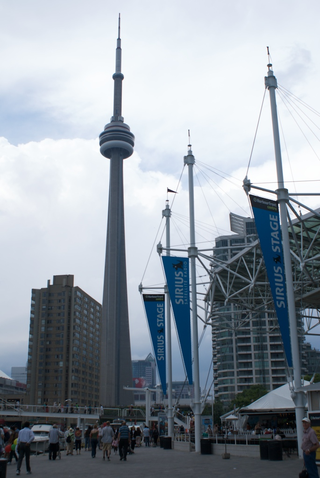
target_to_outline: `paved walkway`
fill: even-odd
[[[31,456],[31,468],[33,477],[50,478],[85,478],[109,476],[119,478],[141,478],[145,477],[154,478],[162,477],[185,478],[266,478],[275,477],[288,478],[297,477],[302,468],[302,461],[295,456],[290,458],[284,457],[283,461],[263,461],[258,458],[251,458],[231,456],[228,461],[217,455],[204,455],[182,451],[162,449],[158,447],[154,448],[147,448],[143,446],[135,450],[135,454],[128,456],[126,462],[119,460],[119,455],[112,454],[110,462],[102,460],[102,452],[98,450],[96,458],[91,458],[91,453],[82,451],[81,455],[66,456],[62,451],[62,460],[48,461],[48,455]],[[7,478],[12,478],[16,476],[16,466],[13,462],[7,469]],[[26,476],[25,462],[23,462],[20,476]]]

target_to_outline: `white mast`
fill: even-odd
[[[167,284],[165,285],[166,301],[166,339],[167,361],[167,383],[168,405],[168,436],[173,438],[174,434],[174,418],[173,414],[172,393],[172,351],[171,328],[171,320],[170,297],[169,292]],[[167,200],[166,207],[162,212],[162,216],[166,218],[166,255],[169,256],[170,254],[170,224],[171,210]]]
[[[194,403],[195,429],[195,451],[200,453],[201,410],[200,403],[200,389],[199,366],[198,335],[197,310],[196,269],[196,259],[198,252],[195,242],[195,226],[194,203],[193,166],[195,162],[195,159],[192,153],[190,141],[190,131],[189,136],[188,154],[184,158],[184,164],[188,165],[189,191],[190,237],[190,246],[188,249],[188,255],[190,259],[191,279],[192,320],[192,336],[193,358]]]
[[[269,90],[271,109],[273,132],[275,154],[278,182],[278,189],[276,190],[280,213],[283,247],[286,281],[289,319],[291,344],[293,365],[293,372],[294,384],[293,399],[295,404],[296,422],[299,455],[302,456],[301,445],[303,428],[302,425],[302,420],[304,416],[304,393],[297,390],[301,388],[301,370],[299,346],[297,328],[297,321],[293,285],[293,281],[288,228],[287,213],[287,205],[289,201],[288,192],[284,185],[278,121],[275,91],[277,87],[277,81],[273,73],[272,64],[268,63],[268,75],[265,79],[265,87]]]

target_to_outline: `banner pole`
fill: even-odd
[[[301,370],[299,344],[298,340],[296,311],[293,287],[292,270],[290,251],[287,214],[287,205],[289,201],[288,195],[288,191],[284,186],[280,141],[275,92],[277,85],[277,81],[273,73],[272,65],[268,63],[268,75],[265,79],[265,84],[269,91],[271,109],[275,155],[278,181],[277,197],[279,205],[283,246],[286,281],[291,342],[293,365],[294,386],[293,395],[293,399],[295,404],[297,436],[299,456],[302,456],[301,446],[303,430],[302,424],[302,420],[304,416],[304,393],[297,390],[301,388]]]
[[[188,146],[188,154],[184,158],[184,164],[188,165],[189,191],[189,203],[190,225],[190,246],[188,250],[188,255],[190,259],[192,310],[192,337],[193,359],[194,394],[195,440],[195,451],[200,452],[201,415],[200,392],[199,361],[198,339],[197,304],[196,266],[196,258],[198,254],[197,248],[195,244],[195,226],[194,203],[193,170],[195,159],[192,152],[190,143]]]
[[[172,389],[172,350],[171,327],[171,320],[170,297],[169,292],[167,284],[165,284],[166,304],[166,341],[167,363],[167,383],[168,405],[168,436],[173,438],[174,434],[174,419],[173,412]],[[166,255],[169,256],[170,254],[170,223],[171,211],[167,200],[166,204],[166,208],[162,211],[162,215],[166,218]]]

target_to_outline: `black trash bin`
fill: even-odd
[[[0,478],[6,478],[7,466],[7,462],[8,460],[4,458],[0,458]]]
[[[259,443],[260,451],[260,459],[263,460],[267,460],[269,459],[268,444],[269,440],[266,440],[260,439]]]
[[[280,440],[270,440],[268,444],[268,459],[271,461],[281,461],[282,459],[282,444]]]
[[[212,447],[211,440],[207,438],[203,438],[205,439],[201,439],[200,443],[201,453],[202,454],[212,454]]]
[[[173,448],[171,446],[171,437],[165,436],[163,438],[163,449],[169,449]]]
[[[162,434],[159,438],[160,443],[160,447],[163,448],[163,440],[164,436]]]

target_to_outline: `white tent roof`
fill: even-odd
[[[295,405],[291,397],[291,392],[288,383],[272,391],[265,395],[249,405],[241,409],[240,412],[244,413],[252,411],[270,411],[291,410],[295,410]],[[310,383],[304,380],[304,387]]]
[[[11,377],[10,377],[1,370],[0,371],[0,378],[3,378],[12,380]]]

